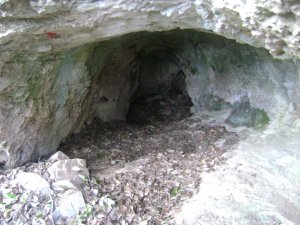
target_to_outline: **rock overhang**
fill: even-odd
[[[15,44],[7,45],[7,50],[14,49],[17,43],[22,44],[22,50],[46,52],[72,48],[84,44],[109,39],[129,33],[140,31],[163,31],[177,28],[201,30],[215,33],[230,39],[257,47],[264,47],[274,56],[280,58],[299,58],[300,29],[299,25],[300,5],[295,1],[287,1],[283,2],[277,1],[222,1],[218,0],[202,1],[179,1],[152,1],[148,2],[130,1],[120,1],[116,2],[107,0],[95,1],[82,1],[78,0],[68,1],[26,1],[2,0],[0,10],[2,25],[0,35],[3,43],[9,40]],[[4,47],[2,54],[6,51]]]

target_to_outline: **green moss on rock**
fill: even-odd
[[[241,99],[241,101],[234,104],[233,109],[230,115],[227,119],[226,122],[234,126],[245,126],[252,127],[261,128],[267,125],[268,124],[270,120],[267,114],[264,110],[252,107],[248,98],[246,96]]]
[[[267,114],[264,110],[260,109],[253,109],[256,111],[254,112],[255,118],[255,122],[254,127],[259,128],[265,127],[270,121],[270,120]]]

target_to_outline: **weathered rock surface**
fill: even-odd
[[[206,99],[217,97],[231,104],[239,103],[243,97],[248,96],[251,107],[265,112],[275,126],[299,117],[300,94],[299,89],[300,4],[296,1],[244,1],[240,0],[180,1],[152,1],[144,2],[132,0],[128,1],[84,1],[78,0],[66,1],[0,0],[0,7],[0,149],[0,166],[8,168],[23,164],[28,161],[38,160],[41,156],[48,155],[56,151],[60,143],[72,133],[80,130],[84,123],[98,117],[104,120],[124,119],[132,100],[140,89],[154,91],[155,84],[166,83],[170,77],[183,73],[186,77],[187,89],[194,105],[194,111],[199,113],[207,103]],[[281,61],[275,60],[265,50],[243,45],[208,34],[183,30],[188,28],[216,34],[257,47],[265,47],[273,56],[287,60]],[[142,31],[167,31],[176,28],[180,29],[165,33],[137,33],[125,36],[121,35]],[[257,124],[254,120],[245,124]],[[156,74],[152,81],[151,74]]]
[[[54,163],[60,160],[66,160],[70,159],[66,154],[60,151],[57,151],[56,153],[51,156],[48,160],[48,162],[53,163]]]
[[[78,214],[79,214],[80,211],[84,209],[85,205],[85,202],[82,193],[79,191],[71,193],[70,193],[67,195],[65,195],[58,207],[57,207],[53,213],[53,216],[54,220],[57,220],[61,218],[64,219],[68,218],[73,217]]]
[[[141,30],[154,31],[168,30],[180,27],[206,30],[243,42],[260,47],[264,47],[275,55],[299,56],[299,47],[300,41],[299,36],[300,28],[298,22],[300,14],[300,7],[299,2],[291,0],[285,1],[265,1],[259,0],[253,1],[231,0],[187,1],[159,1],[141,2],[133,0],[129,1],[120,0],[116,2],[107,0],[99,1],[89,1],[75,0],[58,2],[53,0],[47,1],[27,1],[1,0],[0,14],[4,22],[1,32],[1,41],[13,40],[13,42],[3,46],[7,55],[9,49],[17,49],[14,44],[26,46],[26,50],[37,52],[44,52],[71,48],[83,44],[106,39]]]
[[[51,189],[49,183],[43,178],[37,174],[29,172],[19,172],[15,180],[15,183],[25,188],[26,190],[34,192],[39,192],[48,195],[51,193]]]
[[[60,160],[53,163],[51,167],[48,169],[51,179],[56,180],[54,181],[68,180],[78,187],[83,187],[87,182],[89,178],[89,172],[86,167],[86,163],[85,160],[81,159],[68,159],[64,160]]]
[[[60,181],[53,182],[52,185],[52,189],[58,192],[62,192],[68,190],[75,190],[75,191],[79,189],[70,181],[68,180],[58,180]]]

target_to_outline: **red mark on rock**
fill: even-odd
[[[58,38],[59,37],[57,33],[53,32],[46,32],[47,37],[50,38]]]

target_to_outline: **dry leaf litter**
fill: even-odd
[[[86,126],[81,132],[70,137],[61,147],[59,151],[47,160],[42,160],[36,163],[29,163],[21,167],[8,171],[0,171],[0,218],[1,224],[125,224],[174,224],[173,217],[180,209],[183,202],[191,197],[201,183],[201,173],[209,171],[225,161],[223,154],[239,141],[236,133],[228,132],[223,125],[210,125],[202,122],[202,117],[197,115],[191,116],[189,110],[191,104],[187,98],[181,95],[167,96],[156,95],[138,100],[130,109],[126,122],[120,121],[106,123],[96,120],[91,124]],[[41,185],[36,187],[27,180],[22,181],[22,176]]]

